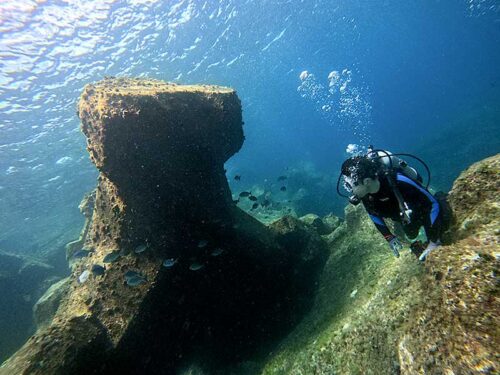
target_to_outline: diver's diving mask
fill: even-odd
[[[351,193],[353,192],[353,187],[359,185],[358,181],[354,179],[350,176],[344,176],[344,185],[345,189]],[[361,201],[361,199],[354,194],[353,194],[348,198],[350,203],[354,205],[358,205]]]

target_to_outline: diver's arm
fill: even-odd
[[[369,216],[379,231],[384,237],[385,239],[389,241],[393,236],[389,229],[382,218],[376,215],[369,212]]]
[[[426,220],[424,225],[426,233],[431,241],[439,240],[436,237],[439,231],[440,221],[440,207],[439,203],[435,197],[428,191],[424,188],[407,177],[403,175],[398,173],[397,178],[398,184],[401,184],[402,187],[405,186],[415,190],[415,193],[419,195],[422,202],[428,202],[431,208],[429,214],[428,220]]]
[[[388,243],[393,252],[396,257],[399,257],[399,252],[402,248],[402,244],[396,236],[392,234],[382,218],[372,213],[368,212],[371,219],[379,231],[384,237]]]

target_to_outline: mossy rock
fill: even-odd
[[[450,245],[441,247],[429,255],[425,264],[420,263],[407,249],[402,250],[400,259],[393,258],[385,242],[361,207],[347,207],[344,221],[333,233],[326,236],[330,255],[319,279],[318,291],[314,305],[307,316],[280,344],[263,366],[262,374],[388,374],[497,373],[500,342],[498,287],[500,217],[498,210],[499,185],[498,170],[500,159],[498,155],[473,165],[458,178],[450,194],[450,202],[455,212],[455,223],[452,228]]]
[[[328,227],[318,215],[312,214],[308,214],[301,217],[300,218],[301,221],[308,225],[312,227],[316,230],[318,234],[323,235],[327,234],[331,232],[330,228]]]
[[[71,281],[70,277],[67,277],[50,286],[48,290],[44,294],[36,303],[33,308],[33,314],[35,323],[38,329],[48,325],[52,320],[59,306],[61,300],[68,292],[70,287]]]

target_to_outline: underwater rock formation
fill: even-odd
[[[301,217],[300,220],[308,225],[312,226],[320,235],[325,235],[331,233],[333,229],[323,222],[323,221],[318,215],[312,214],[308,214]]]
[[[222,369],[251,355],[267,351],[269,345],[298,321],[310,304],[317,268],[321,266],[324,253],[323,243],[317,234],[294,218],[284,218],[268,228],[234,206],[224,170],[224,162],[242,147],[243,135],[240,102],[234,90],[215,86],[182,86],[156,81],[129,79],[106,79],[94,85],[87,85],[82,93],[78,108],[91,159],[99,171],[93,214],[84,245],[87,250],[74,265],[69,289],[50,325],[42,329],[0,368],[0,374],[160,373],[173,375],[176,369],[193,361],[202,363],[204,369]]]
[[[62,299],[68,292],[71,281],[70,277],[67,277],[50,286],[40,299],[35,304],[33,308],[33,315],[35,323],[38,329],[50,324],[59,306]]]
[[[500,251],[500,208],[499,204],[500,190],[500,153],[473,165],[460,175],[449,194],[449,201],[454,213],[454,222],[448,236],[452,243],[431,254],[426,264],[428,273],[426,282],[428,286],[424,301],[414,313],[409,328],[399,344],[399,354],[403,373],[414,374],[422,373],[489,374],[498,373],[500,353],[500,302],[498,296],[499,291]]]
[[[86,194],[79,205],[80,212],[84,215],[85,219],[84,225],[82,229],[79,237],[77,240],[67,243],[65,247],[66,253],[66,258],[71,266],[73,265],[74,261],[73,255],[84,248],[83,247],[89,231],[93,213],[95,201],[95,194],[96,194],[95,190],[90,193]]]
[[[318,290],[314,305],[298,326],[293,331],[278,347],[266,362],[261,373],[270,374],[397,374],[399,370],[397,351],[399,332],[413,306],[419,301],[422,287],[420,281],[422,270],[414,256],[407,251],[402,253],[399,259],[394,258],[384,239],[375,228],[362,206],[348,206],[345,211],[345,220],[330,234],[322,236],[328,243],[329,255],[318,281]]]
[[[347,207],[344,222],[332,233],[324,237],[329,244],[330,254],[319,278],[318,294],[314,305],[302,321],[263,364],[263,374],[498,374],[500,335],[498,327],[500,308],[498,297],[499,287],[498,283],[500,243],[500,209],[499,205],[500,187],[500,154],[473,165],[456,180],[448,199],[455,213],[453,224],[447,235],[448,244],[432,252],[425,263],[421,264],[409,251],[403,251],[399,259],[393,257],[383,238],[375,229],[362,207]]]
[[[0,289],[1,293],[0,300],[0,361],[5,358],[10,354],[26,340],[32,333],[34,329],[32,318],[32,306],[48,286],[52,282],[56,279],[54,267],[36,259],[23,255],[9,253],[0,250]]]

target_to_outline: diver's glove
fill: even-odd
[[[400,250],[404,247],[403,246],[397,237],[393,235],[391,235],[386,238],[396,258],[400,256],[399,251]]]
[[[419,257],[420,262],[421,261],[425,261],[428,255],[435,249],[441,245],[441,242],[438,240],[435,242],[430,241],[426,248]]]

